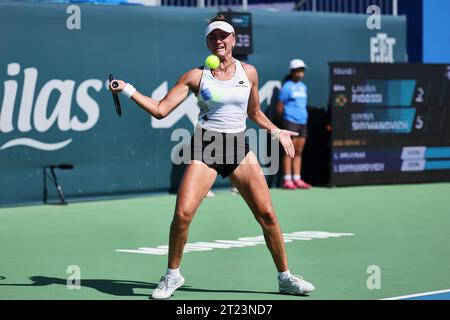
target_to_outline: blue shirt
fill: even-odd
[[[283,85],[279,94],[279,99],[284,105],[284,109],[283,118],[289,121],[294,123],[303,125],[307,123],[308,116],[307,107],[307,87],[302,81],[294,82],[288,79]]]

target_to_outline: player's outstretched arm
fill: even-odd
[[[136,102],[137,105],[157,119],[161,119],[165,117],[169,114],[186,99],[188,95],[195,76],[196,70],[194,69],[181,76],[173,88],[171,88],[165,97],[159,101],[144,95],[139,92],[131,85],[121,80],[114,80],[120,85],[114,89],[110,83],[110,90],[117,93],[123,93]]]

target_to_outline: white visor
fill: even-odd
[[[229,33],[233,33],[235,32],[233,26],[232,27],[229,23],[222,21],[215,21],[207,26],[205,30],[205,37],[214,30],[217,29],[219,29]]]

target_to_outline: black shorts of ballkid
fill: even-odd
[[[299,134],[299,136],[297,137],[307,138],[307,125],[305,124],[299,124],[291,122],[285,119],[283,119],[282,123],[283,129],[295,132]]]
[[[196,160],[201,161],[215,170],[224,178],[228,177],[239,165],[244,159],[250,150],[244,132],[234,133],[225,133],[208,130],[201,128],[197,128],[192,136],[190,144],[191,156],[191,160]]]

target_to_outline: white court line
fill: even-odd
[[[411,298],[423,296],[432,295],[437,294],[450,292],[450,289],[445,289],[447,290],[434,291],[422,293],[407,295],[395,297],[379,299],[382,300],[395,300]]]

